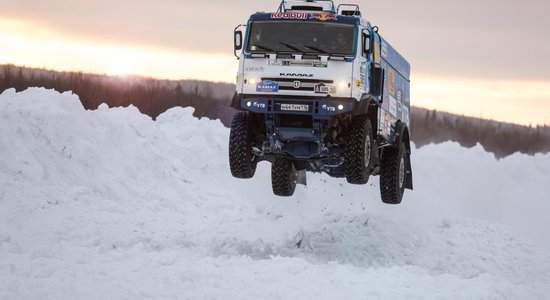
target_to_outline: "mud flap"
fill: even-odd
[[[231,103],[231,107],[237,110],[242,110],[241,105],[241,98],[240,96],[236,91],[232,99]]]
[[[411,162],[410,157],[410,153],[407,153],[406,156],[406,165],[405,184],[405,188],[411,190],[413,190],[413,179]]]
[[[307,186],[307,178],[306,171],[305,169],[303,170],[296,171],[296,183],[299,184],[306,186]]]

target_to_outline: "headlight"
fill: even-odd
[[[249,86],[250,85],[255,85],[257,84],[257,80],[254,78],[250,79],[248,81]]]
[[[344,88],[349,87],[349,83],[342,81],[338,83],[338,88],[341,90],[346,89]]]

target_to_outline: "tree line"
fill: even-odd
[[[454,141],[465,147],[472,147],[479,143],[488,152],[494,153],[497,158],[502,158],[518,152],[531,155],[550,152],[550,127],[544,126],[524,126],[470,117],[466,117],[438,111],[419,108],[413,108],[411,114],[411,138],[418,147],[433,143],[437,144],[447,141]]]
[[[31,87],[41,87],[62,92],[70,91],[79,97],[85,109],[92,110],[96,109],[100,104],[105,103],[112,107],[126,107],[132,105],[136,107],[143,113],[150,116],[154,119],[167,110],[174,107],[195,107],[195,117],[208,117],[214,119],[222,119],[229,105],[228,91],[234,91],[234,86],[230,84],[190,80],[175,81],[135,76],[125,77],[90,74],[79,72],[59,72],[42,69],[30,68],[11,65],[0,65],[0,92],[13,87],[19,92]]]
[[[132,105],[154,119],[167,110],[174,107],[195,107],[194,116],[200,118],[220,119],[225,126],[229,127],[235,111],[229,106],[234,92],[234,85],[230,84],[191,80],[162,80],[138,76],[124,77],[102,75],[79,72],[61,72],[10,65],[0,65],[0,93],[10,88],[22,91],[30,87],[42,87],[60,92],[70,91],[79,97],[85,109],[92,110],[105,103],[112,107],[125,107]],[[496,157],[501,158],[517,152],[528,154],[545,153],[550,152],[550,128],[546,126],[524,126],[455,115],[447,113],[412,107],[411,112],[411,138],[418,147],[433,143],[439,143],[447,141],[455,141],[466,147],[472,147],[479,143],[486,151],[494,153]]]

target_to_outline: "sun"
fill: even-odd
[[[117,61],[113,62],[107,67],[106,72],[109,75],[122,76],[126,76],[130,75],[135,74],[136,70],[136,69],[135,65],[130,62],[126,61]]]

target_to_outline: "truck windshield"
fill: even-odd
[[[354,55],[355,43],[355,26],[351,25],[319,22],[287,21],[258,21],[251,24],[247,46],[248,52],[253,53],[280,52],[309,53],[350,56]]]

